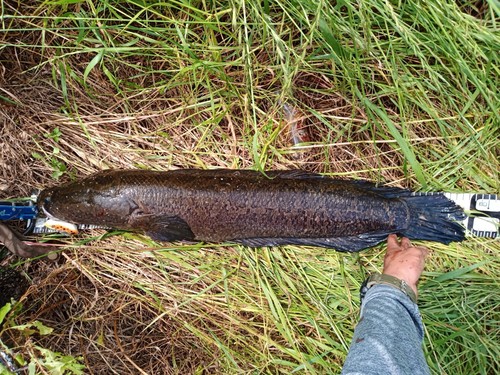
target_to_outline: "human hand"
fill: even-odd
[[[37,256],[51,252],[57,250],[57,247],[46,244],[34,244],[25,242],[18,238],[15,232],[5,224],[0,223],[0,243],[3,243],[5,247],[11,251],[12,253],[21,257],[28,258]],[[57,258],[57,254],[55,253],[48,255],[49,259],[53,260]]]
[[[417,284],[424,267],[425,259],[429,251],[426,247],[420,246],[413,246],[408,238],[403,237],[400,243],[395,233],[388,236],[387,245],[387,251],[384,260],[383,274],[393,276],[406,282],[414,291],[418,296],[417,288]]]

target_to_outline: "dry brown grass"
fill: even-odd
[[[161,292],[147,286],[162,285],[176,287],[189,282],[192,276],[181,271],[168,273],[168,280],[165,275],[148,269],[155,258],[150,254],[126,256],[130,261],[125,264],[120,253],[126,250],[117,240],[113,243],[103,244],[92,251],[64,254],[57,264],[39,263],[30,270],[30,275],[39,275],[25,297],[25,312],[20,322],[36,319],[56,330],[50,335],[37,339],[36,344],[76,356],[83,356],[88,373],[97,374],[111,373],[122,374],[128,373],[132,374],[145,373],[152,374],[195,373],[199,367],[214,373],[219,369],[214,357],[221,355],[215,346],[209,347],[193,333],[186,330],[186,326],[196,326],[200,317],[193,313],[197,308],[189,305],[183,308],[178,307],[179,301],[163,294],[160,301],[154,293]],[[222,317],[215,311],[206,311],[215,326]],[[186,296],[204,287],[202,282],[186,288]],[[26,344],[22,338],[17,338],[14,345],[21,347]],[[115,246],[120,246],[120,251],[115,251]],[[213,353],[213,357],[206,354]]]

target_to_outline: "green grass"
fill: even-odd
[[[21,2],[0,0],[0,140],[5,196],[28,196],[30,191],[106,168],[142,168],[164,170],[180,167],[272,169],[301,168],[344,178],[364,178],[419,190],[500,193],[499,25],[500,11],[497,2],[447,1],[441,0],[404,2],[369,0],[357,2],[301,1],[224,1],[70,0]],[[99,238],[66,251],[59,263],[25,261],[22,266],[35,282],[24,300],[25,310],[15,318],[22,324],[37,319],[55,329],[52,335],[27,340],[4,329],[2,334],[26,353],[36,353],[35,344],[69,355],[84,356],[84,363],[93,373],[158,373],[167,368],[168,373],[339,373],[359,312],[358,288],[367,273],[382,268],[383,246],[352,255],[322,249],[293,247],[253,249],[237,247],[167,244],[161,245],[133,235]],[[420,307],[426,328],[425,349],[429,364],[434,374],[493,374],[499,367],[499,241],[472,239],[448,246],[428,243],[432,250],[421,284]],[[284,102],[295,107],[311,141],[293,146],[283,111]]]

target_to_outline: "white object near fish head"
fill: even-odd
[[[77,227],[75,224],[55,219],[49,219],[44,223],[45,227],[58,232],[63,232],[71,235],[75,235],[79,232]]]

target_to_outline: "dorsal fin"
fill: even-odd
[[[315,173],[302,170],[298,169],[292,170],[274,170],[261,172],[266,176],[270,178],[296,179],[323,179],[328,178],[320,174]]]

